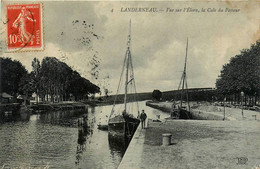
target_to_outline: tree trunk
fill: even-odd
[[[26,105],[26,101],[28,97],[27,92],[24,99],[24,105]]]
[[[43,103],[45,100],[45,95],[44,94],[41,98]]]
[[[38,99],[38,89],[36,89],[36,104],[38,105],[39,100]]]

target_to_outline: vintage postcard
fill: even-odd
[[[203,169],[216,168],[260,169],[260,14],[260,2],[256,0],[250,1],[96,1],[75,0],[55,1],[50,0],[34,1],[1,0],[0,47],[0,169],[28,168],[67,168],[98,169],[102,168],[139,169],[180,169],[199,168]]]

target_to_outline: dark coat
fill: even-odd
[[[144,121],[147,117],[146,113],[142,112],[140,116],[141,121]]]

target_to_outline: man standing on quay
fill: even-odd
[[[142,125],[142,128],[145,128],[145,121],[147,117],[146,113],[145,113],[143,109],[142,112],[140,116],[141,121]]]

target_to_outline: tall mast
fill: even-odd
[[[187,37],[186,51],[185,61],[183,74],[182,79],[182,86],[181,97],[181,101],[180,106],[182,109],[182,100],[183,102],[182,97],[183,99],[184,86],[186,79],[186,66],[187,60],[188,46],[188,39]]]
[[[129,62],[129,58],[131,54],[130,50],[131,38],[131,21],[130,19],[129,28],[129,32],[127,44],[127,48],[126,59],[126,75],[125,88],[125,92],[124,103],[125,111],[127,111],[127,99],[128,83],[128,76]]]

